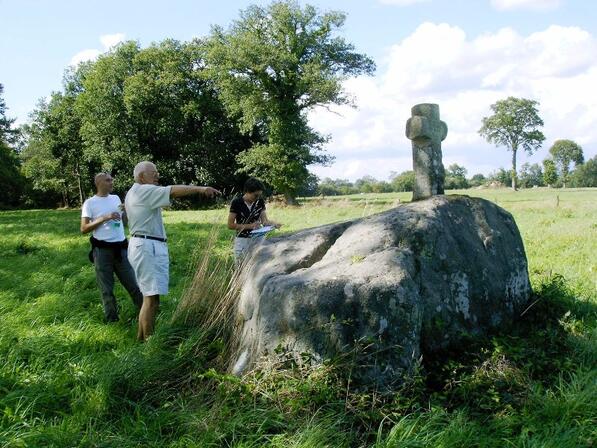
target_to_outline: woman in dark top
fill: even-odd
[[[262,239],[262,237],[252,237],[250,232],[265,225],[273,226],[279,228],[281,225],[268,219],[266,212],[265,202],[262,198],[264,187],[262,183],[258,179],[250,178],[244,183],[244,192],[242,196],[237,197],[231,202],[230,211],[228,219],[228,228],[236,231],[237,233],[234,243],[234,250],[235,260],[238,264],[241,261],[242,255],[248,248],[251,245]]]

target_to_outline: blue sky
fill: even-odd
[[[315,109],[310,115],[311,125],[332,137],[327,149],[337,160],[331,167],[312,167],[317,175],[352,179],[368,174],[384,180],[392,171],[400,172],[411,167],[410,143],[404,136],[404,128],[412,105],[422,102],[437,102],[450,131],[443,144],[444,164],[458,163],[467,167],[471,175],[478,172],[487,173],[501,166],[508,167],[510,155],[505,149],[488,145],[476,134],[482,117],[489,114],[489,106],[497,100],[512,95],[539,100],[547,138],[542,149],[533,156],[520,155],[519,162],[541,162],[555,139],[570,138],[582,144],[587,158],[597,153],[597,2],[586,0],[321,0],[309,2],[323,10],[342,10],[349,15],[341,34],[358,49],[374,59],[378,68],[374,77],[347,80],[344,87],[354,97],[356,108]],[[95,56],[121,40],[138,40],[143,46],[168,38],[184,40],[207,35],[212,24],[229,25],[251,3],[268,4],[260,1],[59,1],[0,1],[0,76],[9,115],[24,123],[39,99],[60,88],[63,71],[69,64]]]

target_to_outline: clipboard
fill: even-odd
[[[248,233],[253,237],[254,236],[263,236],[272,231],[275,230],[275,226],[263,226]]]

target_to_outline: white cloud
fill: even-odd
[[[545,123],[543,131],[546,136],[544,147],[535,155],[519,154],[519,165],[527,161],[539,163],[547,154],[547,150],[556,138],[569,138],[583,145],[586,157],[592,157],[597,151],[597,68],[597,38],[579,27],[551,26],[544,30],[525,36],[508,27],[470,39],[460,27],[444,24],[423,23],[410,35],[390,48],[382,71],[374,78],[359,78],[346,81],[345,88],[354,97],[359,109],[344,107],[333,108],[333,113],[323,109],[314,110],[310,115],[310,123],[316,130],[333,136],[326,149],[338,159],[331,167],[313,167],[313,171],[321,177],[325,176],[355,179],[367,174],[386,179],[390,172],[411,169],[411,143],[405,137],[404,130],[412,105],[424,102],[439,103],[442,118],[448,125],[448,135],[442,146],[445,166],[455,162],[466,166],[471,175],[480,171],[485,174],[500,167],[509,167],[511,154],[504,148],[487,144],[477,133],[483,117],[490,114],[489,106],[499,100],[512,95],[540,101],[539,112]]]
[[[98,49],[86,49],[76,54],[71,58],[70,65],[75,66],[82,62],[96,59],[101,53]]]
[[[413,4],[429,2],[432,0],[378,0],[383,4],[395,5],[402,6],[408,6]]]
[[[81,51],[76,54],[71,58],[70,65],[74,66],[79,64],[79,63],[91,60],[94,60],[101,54],[108,51],[111,48],[121,42],[125,40],[125,34],[121,33],[115,33],[117,34],[102,35],[99,39],[102,45],[103,49],[86,49]]]
[[[104,35],[100,37],[100,41],[104,47],[105,50],[109,50],[112,47],[125,40],[125,33],[115,33],[117,34]]]
[[[494,8],[501,11],[520,9],[527,9],[541,11],[550,10],[558,8],[560,4],[560,0],[491,0],[491,3]]]

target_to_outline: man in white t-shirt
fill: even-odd
[[[116,299],[113,293],[115,274],[130,295],[139,312],[142,304],[142,294],[137,284],[134,272],[127,258],[127,251],[128,243],[124,235],[123,218],[122,204],[118,196],[110,194],[113,188],[113,179],[109,173],[100,173],[95,176],[96,194],[83,203],[81,218],[81,232],[85,234],[94,231],[90,240],[92,247],[91,257],[95,266],[97,282],[101,293],[106,322],[118,321],[118,312]]]
[[[159,302],[159,296],[168,293],[169,271],[169,259],[166,235],[162,219],[161,208],[170,205],[170,199],[195,194],[203,194],[209,198],[222,193],[211,187],[184,185],[158,186],[159,174],[154,164],[145,160],[134,167],[134,176],[135,182],[125,197],[125,207],[129,222],[129,228],[131,239],[128,251],[128,257],[135,272],[139,287],[143,295],[143,302],[139,316],[138,340],[144,341],[152,334]]]

